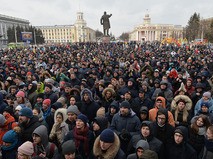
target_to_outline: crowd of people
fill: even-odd
[[[162,44],[158,42],[150,43],[77,43],[70,45],[49,45],[16,49],[0,50],[0,142],[2,159],[37,159],[41,158],[50,159],[151,159],[208,159],[213,158],[213,101],[212,97],[213,91],[213,51],[205,45],[199,46],[187,45],[177,46],[173,44]]]

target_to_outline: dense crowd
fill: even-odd
[[[70,45],[49,45],[16,49],[10,49],[0,50],[0,135],[1,159],[34,159],[38,158],[53,159],[128,159],[208,159],[213,158],[213,101],[212,97],[213,91],[213,51],[205,45],[200,46],[188,45],[177,46],[173,44],[162,44],[158,42],[150,43],[111,43],[107,44],[99,43],[77,43]]]

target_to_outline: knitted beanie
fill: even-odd
[[[64,155],[68,154],[72,154],[75,153],[76,149],[75,142],[73,140],[69,140],[65,142],[64,142],[61,147],[62,149],[62,154]]]
[[[27,107],[23,108],[19,111],[19,116],[25,116],[29,118],[33,118],[33,113],[31,109]]]
[[[120,109],[122,107],[130,109],[130,103],[129,102],[125,100],[126,101],[123,101],[120,105]]]
[[[106,143],[113,143],[115,139],[115,135],[113,131],[110,129],[105,129],[105,131],[104,129],[100,135],[100,140]]]
[[[203,93],[203,96],[207,97],[209,100],[211,97],[211,93],[210,92],[207,92]]]
[[[87,124],[88,120],[87,116],[83,114],[79,114],[77,118],[78,119],[82,120],[83,121],[86,126]]]
[[[22,91],[18,91],[16,95],[16,97],[23,97],[24,98],[25,97],[25,93]]]
[[[77,106],[75,105],[73,106],[69,106],[67,109],[67,115],[69,113],[73,113],[77,115],[81,114],[80,113],[80,112]]]
[[[49,99],[45,99],[43,102],[43,104],[45,104],[49,106],[51,104],[51,100]]]
[[[33,143],[29,141],[27,141],[21,145],[18,149],[18,153],[19,152],[28,156],[33,156],[31,155],[35,152],[34,151]]]

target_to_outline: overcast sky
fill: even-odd
[[[110,19],[111,25],[110,33],[111,31],[113,35],[118,36],[124,32],[128,32],[133,30],[135,26],[142,23],[145,14],[149,13],[151,18],[151,22],[155,24],[173,24],[185,26],[187,23],[191,15],[195,12],[200,13],[202,18],[208,18],[213,17],[213,0],[0,0],[0,14],[16,17],[28,20],[30,21],[31,25],[36,26],[57,25],[61,25],[74,24],[76,20],[76,13],[81,10],[84,14],[84,18],[87,22],[87,26],[93,29],[102,31],[102,27],[100,24],[100,19],[104,11],[108,11],[106,12],[113,15]]]

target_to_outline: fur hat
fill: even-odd
[[[113,131],[110,129],[105,129],[105,131],[104,129],[100,135],[100,140],[106,143],[113,143],[115,139],[115,135]]]
[[[22,152],[21,153],[26,155],[29,156],[33,156],[31,155],[35,152],[34,151],[33,143],[29,141],[27,141],[21,145],[18,149],[18,152]]]

